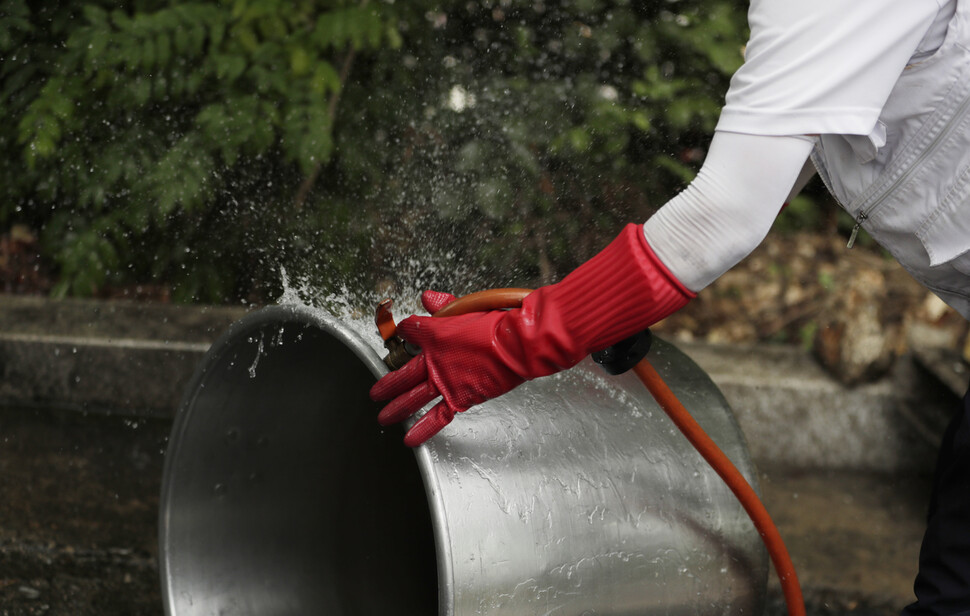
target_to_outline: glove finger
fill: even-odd
[[[425,355],[422,353],[412,359],[400,369],[388,373],[374,384],[370,391],[370,398],[375,401],[392,399],[408,392],[427,380],[428,374]]]
[[[430,314],[434,314],[455,300],[455,296],[449,293],[427,290],[422,293],[421,300],[423,306]]]
[[[455,411],[448,407],[446,403],[443,401],[436,405],[417,421],[406,434],[404,440],[404,444],[409,447],[417,447],[435,435],[452,421]]]
[[[434,319],[430,317],[411,316],[398,323],[397,328],[397,333],[400,337],[414,345],[424,348],[426,340],[430,336],[436,325],[440,326],[440,319]]]
[[[397,423],[411,416],[439,395],[437,389],[430,383],[424,382],[407,392],[396,397],[382,409],[378,416],[378,422],[385,426]]]

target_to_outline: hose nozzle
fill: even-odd
[[[390,297],[381,301],[377,306],[375,318],[377,327],[385,347],[389,354],[382,359],[391,372],[402,367],[420,351],[416,348],[409,344],[396,334],[397,329],[391,311],[394,302]]]

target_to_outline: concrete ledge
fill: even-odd
[[[209,306],[185,306],[181,305],[88,300],[52,300],[41,297],[0,295],[0,332],[10,334],[53,336],[87,339],[120,340],[147,340],[161,342],[212,342],[232,323],[244,315],[248,310],[241,307]]]
[[[165,417],[172,416],[195,367],[209,347],[209,343],[184,343],[123,339],[77,338],[15,334],[0,334],[0,404],[11,406],[42,406],[51,408]]]
[[[848,388],[829,376],[806,351],[797,348],[777,346],[720,346],[681,344],[680,348],[708,373],[730,403],[745,434],[753,457],[761,465],[797,468],[844,469],[884,472],[927,472],[932,469],[938,444],[947,419],[957,408],[958,399],[934,378],[918,368],[909,356],[900,357],[890,375],[874,383]]]
[[[11,406],[29,406],[161,417],[171,417],[177,407],[188,379],[212,342],[233,322],[245,314],[244,308],[198,307],[75,300],[53,301],[41,298],[0,295],[0,404]]]

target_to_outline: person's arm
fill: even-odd
[[[701,170],[693,182],[645,223],[645,236],[662,262],[685,286],[695,292],[700,291],[754,250],[763,240],[799,178],[813,147],[814,140],[806,136],[762,136],[718,131],[715,135]]]
[[[521,308],[441,318],[411,317],[398,324],[398,334],[423,351],[402,368],[383,377],[370,391],[374,400],[390,400],[377,418],[384,425],[405,420],[436,398],[443,398],[406,433],[405,444],[418,446],[446,426],[457,413],[508,391],[528,380],[569,368],[591,352],[599,351],[646,328],[684,306],[699,290],[751,251],[764,238],[811,149],[811,141],[800,137],[758,137],[718,134],[700,173],[691,185],[642,226],[631,224],[604,250],[556,284],[540,288],[526,297]],[[447,304],[450,296],[429,292],[421,298],[430,313]]]

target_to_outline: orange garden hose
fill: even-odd
[[[790,616],[805,616],[805,609],[802,594],[795,570],[786,547],[777,528],[763,504],[751,486],[730,460],[689,413],[663,380],[648,359],[644,358],[633,369],[660,406],[689,441],[729,487],[746,511],[762,538],[779,578]]]
[[[482,312],[492,310],[516,308],[520,306],[525,296],[532,292],[532,289],[509,288],[501,288],[476,292],[460,297],[435,313],[433,317],[441,317],[454,316],[474,312]]]
[[[754,490],[731,461],[689,413],[666,384],[647,358],[643,358],[633,369],[660,406],[688,440],[724,481],[739,501],[756,527],[766,547],[780,581],[787,606],[789,616],[805,616],[805,611],[802,594],[795,570],[786,547],[773,521]],[[434,316],[454,316],[465,313],[518,307],[525,296],[531,291],[527,289],[498,289],[470,294],[456,300],[437,312]]]

